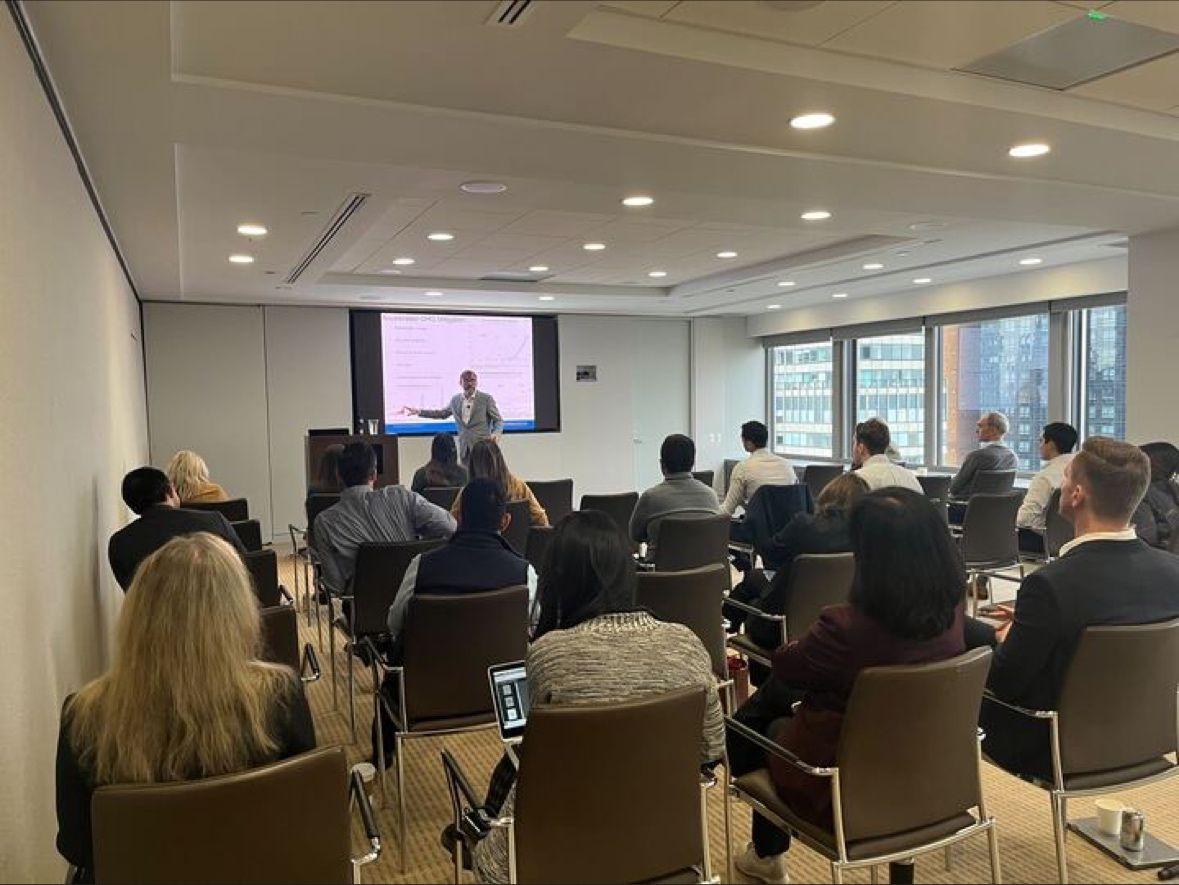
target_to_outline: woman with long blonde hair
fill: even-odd
[[[220,485],[210,480],[210,473],[206,463],[197,453],[187,450],[182,450],[175,453],[169,462],[166,472],[179,498],[182,506],[192,503],[208,503],[228,500],[228,495]]]
[[[469,479],[487,479],[495,483],[502,489],[509,502],[524,501],[528,503],[530,522],[533,526],[544,527],[549,525],[547,514],[527,483],[517,478],[508,468],[499,445],[493,439],[483,439],[477,441],[471,448],[467,456]],[[451,506],[451,513],[456,519],[460,516],[462,495],[461,490]]]
[[[114,659],[109,670],[65,701],[57,754],[58,850],[80,870],[92,871],[90,804],[93,789],[103,784],[154,783],[195,779],[237,772],[306,751],[315,747],[314,727],[300,681],[288,667],[259,661],[261,617],[244,563],[230,545],[207,532],[176,537],[145,560],[136,572],[120,614]]]

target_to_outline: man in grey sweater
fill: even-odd
[[[659,525],[663,518],[674,513],[720,513],[720,507],[716,494],[711,488],[693,477],[691,473],[695,458],[695,446],[692,439],[682,434],[672,434],[664,440],[661,447],[660,460],[664,481],[646,491],[640,496],[630,522],[630,538],[637,543],[648,542],[647,559],[653,559],[658,539]]]
[[[978,471],[1001,470],[1014,470],[1018,468],[1018,461],[1014,452],[1003,443],[1003,439],[1008,431],[1009,426],[1007,417],[999,412],[992,411],[984,414],[977,422],[976,431],[981,447],[967,455],[952,481],[949,489],[951,496],[959,498],[969,497],[973,488]]]

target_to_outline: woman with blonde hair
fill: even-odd
[[[260,612],[243,561],[228,543],[205,532],[175,538],[146,559],[137,571],[120,613],[114,659],[108,671],[66,700],[62,714],[56,765],[59,852],[85,876],[93,874],[90,807],[93,790],[100,785],[181,781],[239,772],[315,748],[314,726],[301,684],[290,668],[260,661]]]
[[[228,496],[221,486],[210,481],[210,473],[205,461],[197,454],[188,450],[182,450],[175,453],[169,462],[166,472],[179,498],[182,506],[192,503],[208,503],[228,500]]]
[[[506,499],[510,502],[527,501],[529,509],[530,525],[544,527],[549,525],[547,514],[526,482],[519,479],[509,471],[499,445],[492,439],[484,439],[478,441],[472,446],[468,455],[469,479],[488,479],[496,483],[504,492]],[[451,508],[451,513],[457,520],[460,514],[462,494],[460,490]]]

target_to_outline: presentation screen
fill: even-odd
[[[461,390],[459,375],[469,368],[478,374],[478,389],[493,396],[508,432],[550,431],[559,429],[558,378],[555,317],[460,314],[438,314],[358,310],[352,312],[354,414],[358,427],[375,418],[386,433],[401,435],[428,434],[457,431],[452,418],[432,418],[411,414],[410,410],[444,410]]]

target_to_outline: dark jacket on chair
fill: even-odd
[[[206,532],[222,538],[242,554],[246,552],[237,534],[223,515],[215,511],[203,511],[175,508],[165,505],[157,505],[147,509],[140,517],[112,535],[108,547],[108,558],[116,579],[125,592],[128,588],[140,563],[173,538],[197,532]]]
[[[1089,540],[1024,578],[1017,595],[1015,619],[1004,643],[996,647],[987,686],[997,698],[1031,709],[1055,709],[1067,671],[1084,629],[1090,626],[1147,624],[1179,617],[1179,556],[1153,549],[1139,540]],[[986,734],[983,751],[1000,766],[1015,773],[1051,779],[1051,762],[1047,725],[983,700],[980,723]]]

